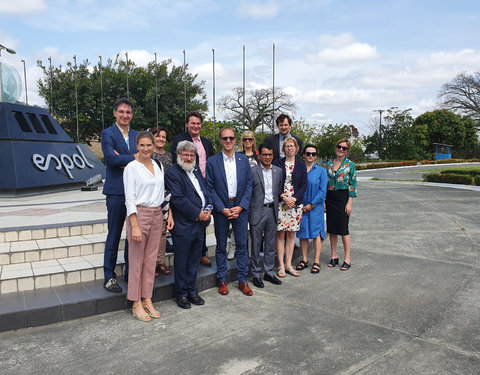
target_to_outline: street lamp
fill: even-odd
[[[20,60],[22,61],[24,69],[24,74],[25,90],[25,95],[26,105],[28,105],[28,101],[27,86],[26,68],[26,64],[24,59]]]
[[[2,76],[1,65],[1,61],[0,63],[0,102],[4,101],[3,100],[3,89]],[[10,48],[4,46],[0,44],[0,58],[1,56],[1,51],[4,50],[10,54],[16,54],[16,51]]]

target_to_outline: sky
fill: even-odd
[[[215,83],[216,101],[243,83],[243,46],[245,46],[246,89],[271,88],[273,79],[273,44],[275,44],[275,85],[290,94],[296,106],[294,118],[303,118],[311,124],[347,123],[355,125],[362,135],[371,134],[379,116],[375,110],[396,107],[403,109],[411,108],[413,117],[438,108],[438,92],[443,84],[452,80],[459,73],[480,71],[480,2],[476,0],[386,0],[199,0],[195,1],[175,0],[100,0],[0,0],[0,44],[16,50],[15,56],[2,51],[1,61],[15,67],[23,79],[23,58],[26,67],[29,104],[45,106],[44,101],[38,96],[36,81],[43,76],[35,63],[40,59],[46,66],[51,56],[53,66],[64,65],[76,55],[78,63],[86,59],[98,65],[100,55],[104,61],[119,54],[123,60],[127,51],[129,59],[142,66],[153,60],[156,52],[158,60],[171,59],[175,65],[183,65],[184,51],[189,69],[204,81],[209,105],[208,118],[213,116],[213,48],[215,52]],[[221,119],[226,115],[216,110],[216,118]],[[23,91],[20,100],[26,99]]]

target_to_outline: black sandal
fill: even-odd
[[[299,262],[296,267],[296,270],[302,270],[308,267],[308,261],[305,261],[303,260]]]
[[[341,271],[345,271],[349,270],[350,266],[351,268],[351,263],[349,264],[345,262],[344,262],[341,267],[340,269]]]
[[[339,258],[331,258],[330,263],[329,261],[328,267],[330,267],[331,268],[336,266],[337,265],[338,265]]]
[[[321,268],[320,264],[316,263],[313,263],[311,270],[311,273],[316,274],[318,274],[320,272]]]

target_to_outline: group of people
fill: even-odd
[[[235,241],[238,288],[244,295],[250,296],[254,293],[248,284],[249,269],[253,277],[252,282],[255,287],[264,288],[264,280],[279,286],[287,273],[298,278],[300,271],[308,267],[308,241],[313,238],[314,258],[311,273],[320,272],[320,257],[324,232],[324,209],[327,213],[327,231],[330,235],[331,255],[330,267],[338,266],[337,239],[341,234],[346,256],[340,270],[348,270],[351,265],[348,220],[352,210],[352,201],[356,194],[356,176],[354,164],[346,158],[350,147],[349,140],[339,140],[336,147],[337,158],[327,164],[326,170],[315,163],[317,156],[317,146],[308,143],[302,150],[302,141],[290,133],[292,119],[283,113],[276,120],[279,133],[267,138],[257,149],[253,132],[245,131],[241,138],[240,153],[235,150],[237,135],[232,127],[223,127],[218,134],[222,150],[215,154],[211,141],[200,135],[203,117],[199,112],[189,112],[186,117],[186,132],[172,138],[171,154],[164,149],[167,139],[167,130],[162,127],[140,132],[130,128],[135,106],[128,99],[122,98],[115,101],[113,113],[116,123],[102,132],[102,146],[107,173],[103,192],[106,196],[108,228],[104,259],[105,290],[118,293],[123,291],[116,279],[115,269],[121,231],[126,218],[127,239],[125,246],[125,279],[128,283],[127,299],[133,302],[132,313],[138,320],[147,321],[161,317],[151,301],[155,275],[172,273],[165,263],[166,231],[171,231],[174,249],[174,274],[177,306],[185,309],[206,303],[198,294],[196,280],[199,264],[212,265],[206,254],[206,229],[213,214],[216,243],[215,255],[219,294],[229,294],[228,284],[227,243],[231,227]],[[292,266],[295,235],[300,239],[302,259],[296,267]],[[248,251],[249,228],[251,241],[250,255]],[[274,270],[276,259],[278,263],[276,275]]]

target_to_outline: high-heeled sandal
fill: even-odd
[[[285,271],[285,267],[279,267],[277,271],[277,276],[281,278],[285,278],[286,276]]]
[[[338,266],[339,258],[331,258],[331,259],[328,265],[329,268],[335,267],[337,264]]]
[[[150,317],[155,319],[159,319],[161,316],[160,312],[156,310],[150,311],[146,305],[144,303],[143,307],[146,312]]]
[[[142,316],[135,313],[135,309],[141,306],[133,306],[132,309],[132,313],[135,318],[141,321],[145,322],[149,322],[151,319],[151,317],[147,314]]]
[[[291,275],[291,276],[298,277],[301,275],[296,271],[295,270],[291,265],[290,267],[285,270],[285,272]]]

